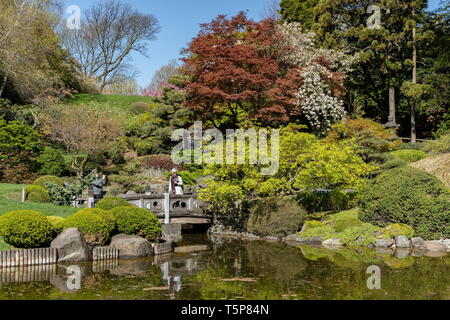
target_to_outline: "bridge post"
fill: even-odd
[[[95,200],[94,195],[92,191],[89,191],[88,198],[88,208],[94,208],[95,206]]]
[[[170,224],[170,194],[168,193],[164,193],[164,209],[165,217],[164,224]]]

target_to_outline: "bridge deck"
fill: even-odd
[[[130,195],[118,195],[127,201],[131,204],[155,213],[158,218],[163,222],[167,223],[167,218],[170,223],[193,224],[208,224],[212,222],[212,216],[205,213],[206,211],[206,203],[200,200],[193,194],[176,195],[162,194],[134,194]]]

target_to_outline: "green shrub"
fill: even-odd
[[[134,147],[139,157],[140,156],[145,156],[153,153],[158,144],[153,138],[148,138],[144,140],[140,140],[136,142],[135,141]]]
[[[1,220],[1,235],[5,242],[17,248],[37,248],[47,246],[52,241],[53,233],[53,227],[47,219],[45,215],[39,212],[30,210],[18,210],[6,214]]]
[[[45,183],[50,182],[62,187],[64,185],[64,181],[60,178],[55,176],[47,175],[39,178],[34,181],[33,185],[42,186],[40,187],[46,188]]]
[[[96,208],[102,209],[105,210],[110,210],[119,207],[132,206],[126,200],[121,198],[115,197],[107,197],[103,199],[96,203]]]
[[[428,157],[428,156],[425,152],[418,150],[398,150],[391,153],[397,158],[407,163],[411,163],[419,161]]]
[[[415,232],[413,228],[407,225],[398,223],[396,224],[391,224],[382,229],[378,232],[377,233],[377,237],[383,239],[387,239],[394,238],[397,236],[403,235],[409,237],[407,238],[411,238],[414,236]]]
[[[47,190],[44,188],[40,186],[36,185],[31,185],[26,188],[26,197],[28,201],[36,203],[49,203],[51,202],[51,198]]]
[[[123,138],[122,140],[111,144],[111,145],[108,151],[108,158],[112,160],[113,164],[121,164],[125,163],[125,159],[124,156],[127,149],[127,145]]]
[[[258,200],[253,208],[251,208],[249,218],[247,224],[247,231],[262,236],[270,236],[281,237],[296,233],[303,224],[304,218],[307,213],[305,209],[294,200],[285,198],[264,198],[259,200]]]
[[[47,220],[49,221],[53,228],[56,234],[57,234],[61,233],[64,229],[65,220],[63,217],[55,216],[47,216]]]
[[[338,237],[343,245],[348,246],[367,246],[376,242],[376,234],[380,229],[380,228],[369,223],[364,223],[360,225],[348,228],[339,233]]]
[[[42,174],[49,175],[60,176],[64,173],[66,165],[65,164],[65,160],[61,152],[57,150],[50,147],[45,147],[43,152],[39,156],[37,159],[37,162],[40,166],[39,173]]]
[[[381,227],[385,227],[389,224],[394,223],[401,223],[411,226],[415,231],[417,236],[423,237],[425,239],[433,239],[448,238],[450,235],[450,203],[450,194],[444,184],[436,178],[420,170],[406,166],[388,171],[382,174],[372,181],[361,195],[359,199],[360,212],[359,217],[362,221],[371,223]]]
[[[303,225],[302,230],[298,235],[302,238],[309,239],[315,237],[323,237],[325,241],[327,239],[333,238],[335,234],[335,230],[330,226],[326,225],[322,222],[312,220],[314,221],[308,221]]]
[[[64,228],[76,228],[83,233],[86,241],[91,246],[100,246],[105,244],[109,238],[114,228],[114,227],[110,213],[101,209],[83,209],[69,216],[65,221]]]
[[[118,232],[131,235],[137,235],[143,237],[152,242],[158,242],[162,232],[161,223],[154,213],[147,211],[147,210],[131,206],[124,207],[118,207],[111,210],[111,212],[114,216],[116,220]]]

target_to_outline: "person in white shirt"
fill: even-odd
[[[175,169],[172,169],[172,175],[170,176],[169,183],[169,194],[174,195],[182,195],[184,194],[183,187],[183,181],[181,177],[177,173],[177,169],[173,168]]]

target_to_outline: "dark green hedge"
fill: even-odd
[[[302,226],[307,213],[305,209],[294,200],[287,198],[265,198],[257,201],[255,205],[251,208],[249,218],[247,224],[247,231],[262,236],[270,236],[281,237],[296,233]]]
[[[381,227],[384,227],[391,223],[401,223],[406,224],[414,228],[417,236],[421,236],[425,239],[437,239],[450,237],[450,193],[444,184],[436,178],[420,170],[407,166],[386,171],[371,182],[360,196],[359,201],[360,210],[359,217],[362,221],[371,223]]]

